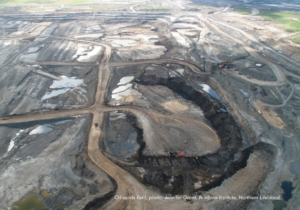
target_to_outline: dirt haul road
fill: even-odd
[[[139,118],[139,120],[146,131],[150,129],[147,118],[145,116],[142,112],[138,112],[135,108],[130,109],[130,108],[121,109],[112,107],[112,108],[105,107],[104,104],[106,89],[110,74],[108,64],[111,54],[111,49],[108,45],[103,45],[105,48],[105,52],[99,67],[97,88],[95,95],[95,103],[90,108],[74,110],[64,110],[51,112],[31,114],[26,115],[3,118],[0,120],[0,124],[17,123],[40,120],[68,117],[76,115],[91,113],[93,114],[93,120],[89,135],[88,144],[88,154],[91,160],[99,167],[113,178],[117,183],[118,188],[116,194],[123,197],[129,197],[135,195],[144,195],[149,197],[156,194],[146,188],[132,177],[129,173],[125,171],[113,163],[103,155],[99,148],[99,142],[101,134],[101,129],[103,120],[104,112],[120,110],[131,111]],[[135,209],[139,210],[144,209],[153,209],[153,205],[150,201],[130,199],[113,199],[103,206],[103,209]],[[96,123],[99,125],[96,127]]]
[[[117,184],[117,188],[116,195],[125,198],[129,198],[136,195],[145,195],[149,194],[145,187],[143,186],[137,181],[127,172],[122,169],[105,157],[100,150],[99,145],[99,140],[101,135],[101,131],[104,113],[94,113],[93,120],[93,125],[98,122],[99,126],[91,126],[88,143],[88,154],[90,158],[95,164],[109,175],[115,180]],[[152,204],[143,200],[127,199],[117,199],[113,198],[101,208],[103,209],[122,209],[126,210],[137,209],[151,209]]]
[[[212,27],[221,34],[233,40],[243,46],[244,48],[249,54],[258,59],[269,66],[272,70],[277,79],[277,81],[263,81],[255,79],[250,79],[245,76],[241,75],[238,75],[236,72],[235,76],[239,77],[253,84],[255,84],[263,86],[276,86],[284,84],[286,81],[286,79],[283,73],[280,68],[280,67],[269,61],[264,58],[251,47],[250,47],[242,41],[241,41],[226,33],[219,29],[213,22],[216,20],[210,19],[212,21],[209,21],[210,26]],[[202,21],[207,21],[206,19],[202,19]]]
[[[160,195],[148,189],[134,178],[128,173],[113,163],[102,154],[99,147],[99,142],[101,135],[101,129],[103,121],[104,112],[118,110],[128,111],[134,113],[137,117],[139,122],[141,123],[145,133],[150,133],[151,127],[148,122],[145,112],[136,109],[136,107],[105,107],[104,101],[108,82],[109,82],[110,73],[109,66],[120,66],[157,63],[174,63],[184,65],[190,67],[195,73],[201,73],[201,70],[193,65],[186,62],[170,59],[152,60],[122,63],[113,63],[109,64],[111,54],[111,50],[110,46],[96,42],[75,39],[64,37],[54,37],[57,38],[100,45],[105,48],[104,55],[100,62],[98,74],[98,80],[94,104],[90,107],[85,109],[69,110],[65,110],[42,113],[32,114],[2,118],[0,120],[0,124],[16,123],[65,117],[83,114],[92,113],[93,117],[92,125],[90,130],[88,142],[88,155],[94,163],[113,178],[117,183],[118,189],[115,195],[127,197],[139,195],[151,196]],[[181,209],[185,207],[191,207],[191,204],[180,201],[175,201],[171,202],[162,200],[155,201],[155,205],[150,201],[134,199],[115,199],[113,198],[101,208],[104,209],[135,209],[139,210],[146,209],[163,209],[167,205],[173,209]],[[153,136],[149,135],[148,140],[150,142]],[[278,81],[276,82],[269,82],[278,85]],[[250,80],[248,81],[254,83],[256,81]],[[265,81],[259,81],[262,85]]]
[[[129,66],[133,65],[148,64],[155,64],[172,63],[179,64],[181,65],[188,66],[193,72],[198,73],[205,73],[201,71],[199,67],[194,66],[193,64],[187,63],[188,62],[172,59],[155,59],[155,60],[137,61],[130,62],[114,63],[109,63],[109,66],[113,67],[118,66]]]

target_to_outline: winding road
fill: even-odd
[[[239,77],[244,80],[253,84],[255,84],[263,86],[277,86],[286,83],[286,79],[283,73],[280,68],[280,67],[269,61],[263,57],[252,48],[242,41],[238,39],[237,39],[230,35],[220,30],[215,24],[211,23],[215,21],[213,19],[209,19],[211,20],[209,23],[211,27],[215,29],[219,33],[233,40],[241,45],[248,53],[262,62],[268,65],[272,70],[277,79],[277,81],[264,81],[251,78],[251,79],[248,78],[244,75],[238,75],[237,72],[235,76]],[[205,21],[205,20],[208,21],[206,19],[202,19]]]
[[[187,66],[195,73],[200,74],[207,74],[194,65],[184,61],[169,59],[161,59],[119,63],[110,63],[111,53],[111,46],[97,42],[57,36],[47,36],[49,37],[93,44],[102,46],[105,50],[99,64],[91,63],[87,63],[47,62],[38,62],[24,63],[19,65],[98,65],[98,81],[96,90],[94,103],[91,107],[73,110],[64,110],[36,113],[32,113],[23,115],[6,117],[0,118],[0,124],[18,123],[31,121],[51,119],[67,117],[91,113],[93,116],[92,125],[90,129],[88,141],[88,148],[87,150],[89,158],[100,168],[104,171],[116,181],[118,187],[115,195],[129,197],[133,195],[144,195],[149,196],[158,194],[150,190],[140,183],[131,175],[104,156],[99,147],[99,142],[101,139],[101,130],[105,112],[120,110],[131,112],[136,115],[146,133],[145,138],[149,138],[144,141],[150,143],[153,138],[150,133],[151,127],[148,120],[143,111],[134,107],[106,107],[105,100],[107,87],[110,80],[110,67],[121,66],[127,66],[143,64],[153,64],[172,63]],[[281,68],[264,58],[252,48],[245,43],[229,35],[221,30],[215,25],[213,20],[202,19],[201,21],[206,22],[217,31],[223,35],[232,39],[242,46],[254,57],[269,65],[277,79],[275,82],[269,81],[264,81],[253,79],[249,79],[243,76],[235,75],[250,83],[265,86],[278,86],[288,82]],[[157,209],[151,201],[139,200],[134,200],[112,199],[104,205],[101,209],[117,209],[130,210],[134,209],[138,210]],[[284,106],[294,93],[294,86],[290,83],[292,87],[292,93],[285,99],[281,105],[275,105],[263,104],[266,106],[271,106],[275,107]],[[29,44],[21,49],[18,53],[9,59],[3,66],[7,65],[31,45]],[[168,202],[169,208],[175,207],[177,202],[172,203]],[[156,205],[165,205],[163,201],[155,201]],[[181,203],[181,207],[191,205]],[[44,72],[36,72],[41,74]]]

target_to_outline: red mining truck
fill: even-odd
[[[181,153],[178,153],[177,157],[184,157],[185,155],[185,153],[183,152],[179,152]]]
[[[230,62],[228,60],[224,60],[222,63],[218,64],[219,69],[220,68],[222,68],[226,67],[226,64]]]

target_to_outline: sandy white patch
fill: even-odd
[[[112,44],[121,46],[125,47],[136,46],[138,44],[137,41],[128,39],[116,39],[114,40],[110,40]]]
[[[54,90],[50,92],[47,92],[42,98],[42,100],[44,100],[58,96],[67,92],[71,90],[70,88],[67,88],[59,90]]]
[[[46,93],[42,98],[42,100],[44,100],[58,96],[67,92],[71,90],[71,89],[80,85],[83,84],[83,79],[70,78],[65,76],[59,76],[63,79],[59,80],[54,80],[51,86],[50,85],[50,89],[57,89]]]
[[[71,58],[76,59],[78,60],[76,61],[83,62],[90,62],[95,61],[101,52],[102,51],[102,47],[100,46],[93,46],[95,47],[88,46],[85,44],[78,44],[78,48],[76,54]]]
[[[179,19],[180,21],[189,22],[198,22],[196,18],[192,17],[184,17]]]
[[[176,31],[183,35],[189,36],[193,36],[194,37],[198,35],[198,32],[195,30],[180,29],[176,30]]]
[[[11,139],[9,146],[7,150],[8,153],[13,147],[14,147],[16,138],[22,133],[24,132],[24,130],[20,130],[13,139]]]
[[[183,75],[184,71],[184,69],[177,69],[176,71],[182,75]]]
[[[68,77],[63,75],[64,76],[60,76],[61,80],[57,80],[53,81],[52,86],[51,84],[50,88],[55,89],[69,87],[73,87],[77,86],[81,84],[83,84],[83,79],[77,79],[73,77],[71,78]]]
[[[222,99],[219,97],[219,96],[209,85],[205,84],[199,84],[203,89],[203,90],[209,94],[214,98],[220,100]]]
[[[134,79],[134,76],[128,76],[121,78],[119,83],[116,85],[124,85],[130,82]]]
[[[172,36],[175,38],[177,42],[183,46],[187,47],[191,46],[189,44],[184,37],[177,32],[171,32]]]
[[[99,38],[103,37],[103,34],[101,33],[97,34],[86,34],[74,36],[74,38]]]
[[[47,124],[39,126],[30,132],[29,135],[40,134],[44,134],[49,132],[53,130],[52,126],[50,124]]]

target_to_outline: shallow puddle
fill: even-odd
[[[68,92],[69,91],[73,88],[83,84],[83,79],[77,79],[74,77],[69,78],[69,77],[63,75],[59,77],[61,77],[61,80],[54,80],[52,84],[49,88],[54,90],[48,91],[42,98],[42,100],[44,100],[52,98]],[[87,92],[82,88],[79,89],[83,92]]]
[[[283,197],[284,200],[287,201],[292,198],[292,192],[294,189],[293,185],[292,187],[292,182],[291,182],[286,181],[282,182],[281,188],[282,188],[284,192]]]
[[[14,204],[11,210],[49,210],[45,205],[40,197],[35,193],[29,193],[29,194],[22,198]]]
[[[39,126],[30,132],[29,135],[40,134],[44,134],[49,132],[53,130],[52,126],[48,124],[43,125]]]
[[[206,84],[199,84],[203,89],[203,90],[209,94],[214,98],[218,100],[222,100],[221,99],[217,93],[208,85]]]
[[[246,92],[242,89],[239,89],[240,92],[246,97],[250,96],[248,95],[250,94]]]
[[[114,156],[123,160],[129,159],[136,155],[140,147],[138,140],[139,136],[138,132],[134,126],[129,120],[127,113],[117,112],[112,112],[106,116],[107,121],[106,128],[106,134],[104,138],[105,151]]]
[[[134,79],[134,76],[128,76],[121,78],[119,83],[116,85],[124,85],[130,82]]]

